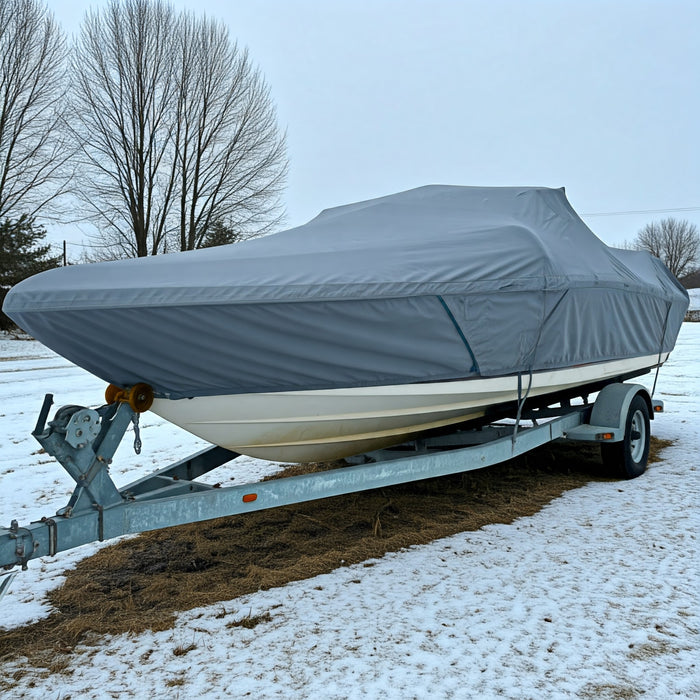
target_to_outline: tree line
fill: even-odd
[[[94,241],[98,258],[136,257],[230,242],[266,233],[279,223],[282,211],[281,198],[287,171],[285,135],[279,129],[269,88],[247,52],[234,41],[222,21],[175,9],[163,0],[111,0],[107,5],[88,11],[74,40],[70,43],[46,5],[38,0],[1,0],[0,9],[0,219],[9,227],[23,218],[23,225],[39,216],[59,221],[75,220],[76,201],[83,221],[91,222],[99,233]]]

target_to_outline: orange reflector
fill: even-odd
[[[247,494],[243,496],[242,500],[246,503],[254,502],[257,498],[257,494],[253,493],[249,494]]]
[[[657,412],[663,412],[663,406],[659,405],[655,405],[654,407],[654,411]]]
[[[596,439],[599,440],[611,440],[615,437],[613,433],[601,433],[596,435]]]

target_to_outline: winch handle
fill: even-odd
[[[45,426],[54,398],[53,394],[45,394],[44,401],[40,411],[35,429],[33,433],[34,436],[39,435],[44,432]]]

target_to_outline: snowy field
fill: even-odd
[[[77,647],[72,674],[47,676],[29,669],[14,692],[16,698],[224,698],[233,697],[276,698],[700,698],[700,559],[698,548],[700,477],[700,323],[685,323],[674,354],[660,373],[656,396],[666,401],[666,411],[652,425],[655,435],[675,442],[642,478],[629,482],[594,483],[561,496],[534,516],[418,546],[322,576],[181,614],[172,631],[108,638],[97,650]],[[44,393],[55,393],[57,404],[100,404],[104,385],[32,341],[0,340],[0,521],[6,526],[13,517],[23,523],[54,512],[65,503],[73,487],[61,468],[40,453],[31,435]],[[50,560],[34,561],[16,580],[2,604],[0,619],[5,628],[21,625],[48,613],[42,594],[60,583],[63,570],[97,549],[95,544]],[[202,447],[203,443],[147,413],[142,418],[144,449],[138,458],[126,440],[115,457],[113,476],[118,485]],[[227,484],[256,479],[278,467],[252,459],[211,479]],[[227,626],[233,620],[267,613],[271,619],[251,629]],[[2,669],[9,675],[22,666],[21,662]]]

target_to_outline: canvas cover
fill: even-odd
[[[429,186],[328,210],[302,226],[255,240],[212,249],[55,269],[28,279],[10,290],[3,309],[16,323],[52,349],[106,381],[125,386],[144,380],[160,395],[179,398],[204,395],[367,386],[498,376],[671,351],[688,304],[688,295],[660,261],[645,253],[610,249],[595,236],[574,212],[562,189]]]

